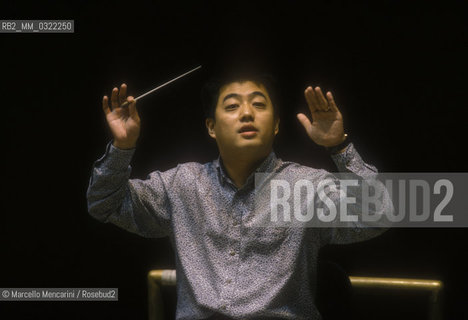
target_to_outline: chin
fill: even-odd
[[[259,150],[259,151],[264,149],[267,148],[267,145],[261,141],[254,139],[250,140],[246,140],[241,142],[236,145],[237,148],[241,150],[245,149],[254,150]]]

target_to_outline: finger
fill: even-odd
[[[328,103],[324,96],[320,87],[316,87],[314,91],[315,91],[315,95],[317,99],[318,103],[318,108],[322,111],[328,111],[329,108]]]
[[[116,108],[120,107],[120,104],[118,102],[118,90],[115,86],[115,88],[113,88],[111,98],[111,104],[113,109]]]
[[[315,99],[312,87],[308,86],[304,92],[305,97],[309,107],[310,112],[313,113],[318,111],[317,106],[316,99]]]
[[[305,129],[309,135],[312,129],[312,125],[310,121],[307,116],[302,113],[298,113],[297,116],[297,117],[299,121]]]
[[[139,123],[140,121],[139,115],[136,106],[136,101],[133,96],[129,96],[127,99],[128,103],[129,101],[129,106],[128,108],[130,117],[134,119],[135,121]]]
[[[104,96],[102,100],[102,107],[105,114],[106,115],[112,112],[110,109],[108,102],[108,97],[106,96]]]
[[[120,88],[119,95],[119,103],[120,105],[124,103],[125,102],[127,97],[126,98],[127,92],[127,85],[124,83],[123,83]]]
[[[334,100],[334,98],[331,92],[329,92],[331,91],[327,92],[327,96],[328,102],[330,107],[333,112],[339,112],[338,108]]]

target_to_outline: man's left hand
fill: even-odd
[[[298,119],[304,127],[308,135],[313,141],[319,145],[327,147],[332,147],[338,145],[345,140],[342,115],[336,105],[332,93],[328,91],[325,98],[320,88],[318,87],[313,88],[309,86],[306,89],[304,93],[311,113],[312,123],[307,116],[302,113],[297,114]]]

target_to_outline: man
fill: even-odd
[[[321,246],[330,243],[346,243],[364,240],[382,233],[384,229],[271,227],[263,228],[253,227],[252,222],[256,215],[254,192],[255,173],[268,172],[296,180],[305,176],[317,183],[333,176],[324,170],[310,168],[278,159],[272,149],[273,141],[279,130],[279,117],[276,103],[272,102],[272,94],[267,77],[235,75],[219,79],[206,87],[207,129],[210,136],[216,140],[220,155],[218,159],[205,164],[185,163],[165,172],[153,171],[147,180],[129,179],[131,169],[129,165],[135,149],[140,129],[140,121],[134,98],[126,96],[127,86],[123,84],[112,91],[110,108],[107,95],[103,99],[103,108],[114,142],[108,144],[105,155],[95,163],[87,194],[89,213],[100,221],[113,223],[127,230],[146,237],[158,237],[169,236],[176,255],[177,287],[177,319],[321,319],[314,304],[317,255]],[[330,91],[324,95],[319,87],[306,87],[305,95],[312,117],[312,123],[304,113],[296,115],[312,141],[329,149],[339,170],[354,173],[361,177],[370,177],[376,175],[376,169],[363,161],[345,135],[342,116]],[[130,103],[128,110],[120,107],[125,100]],[[337,193],[331,192],[330,199],[337,202]]]

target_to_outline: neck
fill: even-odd
[[[247,179],[255,170],[266,158],[270,152],[261,155],[255,154],[242,154],[239,152],[219,152],[223,161],[223,164],[229,176],[236,186],[240,188],[244,185]]]

